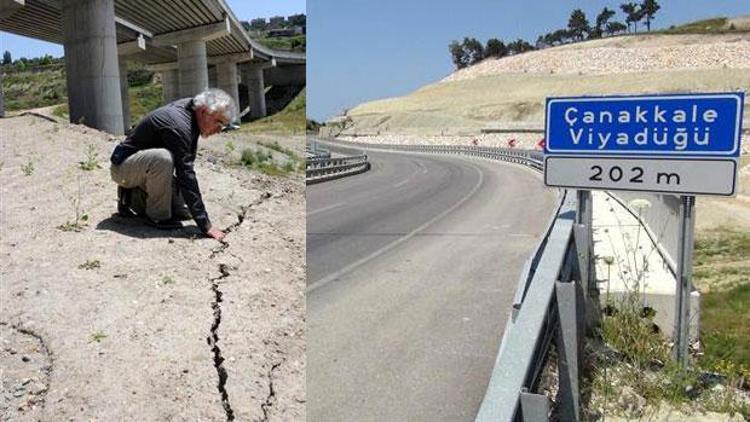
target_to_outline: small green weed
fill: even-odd
[[[98,152],[96,151],[96,147],[92,144],[88,144],[85,153],[85,160],[80,162],[79,163],[81,169],[85,171],[89,171],[97,169],[101,167],[98,162]]]
[[[82,193],[81,180],[80,175],[77,180],[78,183],[76,195],[70,197],[70,201],[74,209],[75,218],[72,222],[68,221],[57,227],[59,230],[67,232],[70,231],[80,232],[87,224],[89,217],[83,210],[81,207]]]
[[[100,331],[98,331],[91,334],[89,343],[95,342],[99,343],[104,339],[108,337],[106,334]]]
[[[87,260],[82,264],[81,264],[77,267],[80,269],[91,270],[96,269],[101,267],[101,262],[97,259],[93,260]]]
[[[162,285],[167,285],[176,283],[175,282],[175,281],[172,277],[168,276],[163,276],[161,282]]]
[[[25,176],[30,176],[34,173],[35,168],[34,164],[32,160],[29,160],[27,163],[22,165],[21,168],[22,171]]]
[[[234,152],[236,148],[233,142],[231,141],[227,141],[225,144],[225,153],[228,157],[229,156]]]

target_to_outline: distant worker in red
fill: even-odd
[[[144,117],[122,143],[115,148],[111,158],[111,177],[118,185],[118,214],[127,217],[140,216],[148,224],[160,229],[174,229],[183,227],[179,220],[193,219],[202,232],[208,236],[221,241],[226,234],[212,225],[204,205],[194,167],[199,136],[206,138],[219,132],[233,120],[235,113],[234,100],[224,90],[210,89],[195,96],[175,101],[153,111]]]

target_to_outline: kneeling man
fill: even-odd
[[[203,202],[194,167],[199,136],[208,137],[220,132],[234,118],[235,108],[233,99],[220,89],[209,89],[192,98],[177,100],[153,111],[144,117],[122,143],[115,148],[111,158],[111,177],[118,185],[118,213],[124,216],[142,216],[148,224],[165,230],[182,227],[180,220],[192,218],[205,234],[220,241],[226,236],[222,231],[212,226]]]

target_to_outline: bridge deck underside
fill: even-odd
[[[215,0],[115,0],[115,15],[156,35],[210,24],[222,21],[226,12]],[[26,0],[25,5],[9,16],[0,19],[0,30],[59,44],[63,43],[61,2],[56,0]],[[247,52],[249,48],[246,40],[233,25],[231,34],[208,42],[206,47],[208,56],[216,56]],[[147,63],[162,63],[176,60],[176,51],[172,48],[159,48],[148,45],[146,52],[134,56],[133,59]],[[122,25],[117,25],[117,42],[122,43],[135,40],[139,33]]]

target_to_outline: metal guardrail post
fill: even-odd
[[[581,355],[579,338],[581,334],[579,314],[577,304],[578,304],[577,283],[573,282],[557,282],[555,287],[559,322],[557,337],[559,384],[559,391],[560,401],[558,405],[561,421],[580,421],[579,363]]]
[[[520,395],[521,408],[524,422],[545,422],[549,421],[549,410],[550,404],[548,398],[544,395],[536,394],[525,392],[521,392]]]
[[[581,274],[580,278],[584,296],[586,316],[586,330],[589,331],[598,324],[598,289],[596,285],[595,268],[595,257],[593,251],[593,199],[590,191],[586,190],[577,190],[576,226],[574,232],[576,239],[576,247],[579,257],[579,269]]]

